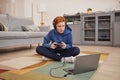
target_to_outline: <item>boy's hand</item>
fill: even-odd
[[[50,47],[50,48],[55,49],[56,48],[56,44],[58,43],[54,42],[53,42]]]
[[[67,48],[66,47],[66,44],[63,42],[61,42],[61,46],[59,46],[63,49]]]

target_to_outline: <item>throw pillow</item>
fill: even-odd
[[[0,31],[8,31],[7,27],[2,23],[0,21]]]
[[[39,32],[41,30],[37,27],[39,26],[31,25],[26,25],[22,26],[23,31],[30,31],[35,32]]]

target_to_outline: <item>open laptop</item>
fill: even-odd
[[[65,71],[71,74],[77,74],[86,72],[96,70],[98,66],[100,57],[100,54],[89,54],[91,55],[87,55],[77,56],[76,59],[74,66],[74,68],[70,68],[62,69]]]

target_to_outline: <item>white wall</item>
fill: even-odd
[[[24,10],[25,8],[24,1],[26,0],[0,0],[0,7],[1,13],[5,14],[8,13],[14,16],[23,17],[25,17],[24,13],[25,14]]]
[[[80,12],[87,12],[85,11],[89,8],[92,8],[93,12],[97,11],[101,11],[116,10],[120,10],[120,0],[15,0],[15,16],[24,17],[31,17],[33,16],[34,23],[37,25],[40,25],[40,13],[38,13],[37,9],[37,5],[40,5],[45,4],[46,6],[47,11],[46,12],[44,16],[45,20],[45,24],[48,25],[52,25],[52,21],[56,16],[60,15],[62,16],[64,14],[73,14],[78,12],[82,13]],[[31,9],[33,8],[33,10]],[[31,12],[33,11],[33,13]],[[33,7],[32,6],[33,4]]]
[[[14,12],[15,15],[13,16],[21,17],[25,17],[25,7],[26,7],[24,3],[24,0],[15,0],[15,2],[13,6],[14,7],[15,6],[14,10],[15,8],[15,14]]]
[[[59,15],[68,14],[73,14],[79,12],[87,12],[85,11],[89,8],[92,8],[93,10],[93,12],[98,11],[113,10],[115,9],[116,10],[120,9],[120,4],[118,4],[118,0],[37,0],[34,2],[40,5],[42,4],[46,4],[47,11],[45,15],[45,21],[46,25],[51,25],[51,23],[53,19],[54,18]],[[39,18],[41,17],[36,17]]]
[[[0,0],[0,13],[3,14],[8,13],[6,12],[11,12],[10,8],[11,6],[10,5],[10,1],[8,0]]]
[[[31,17],[32,15],[32,10],[31,12],[32,9],[31,0],[24,0],[24,6],[25,4],[24,9],[25,14],[24,15],[28,17]]]

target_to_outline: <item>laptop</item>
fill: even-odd
[[[96,70],[98,66],[100,57],[100,54],[89,54],[91,55],[87,55],[77,56],[76,59],[74,66],[74,68],[68,68],[62,69],[65,71],[71,74],[77,74],[91,71]]]

